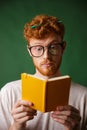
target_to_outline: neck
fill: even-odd
[[[38,77],[40,77],[46,79],[52,78],[55,77],[61,76],[60,70],[58,70],[58,72],[53,75],[49,76],[43,75],[39,72],[37,70],[36,73],[34,75]]]

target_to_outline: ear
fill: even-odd
[[[63,41],[62,49],[62,53],[64,53],[66,46],[66,41]]]
[[[28,47],[28,44],[27,46],[27,50],[30,56],[32,57],[31,53]]]

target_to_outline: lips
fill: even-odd
[[[44,67],[51,67],[55,64],[52,62],[47,62],[49,63],[46,63],[40,64]]]

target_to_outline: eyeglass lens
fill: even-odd
[[[50,46],[46,47],[39,45],[29,47],[30,51],[32,55],[32,56],[37,57],[38,57],[42,56],[45,50],[45,48],[48,48],[49,53],[53,55],[58,55],[60,47],[61,47],[61,44],[51,44],[53,45],[48,45]]]

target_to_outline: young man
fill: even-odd
[[[52,130],[87,130],[87,88],[86,88],[74,83],[71,83],[70,93],[69,100],[69,105],[63,106],[56,106],[55,111],[50,112],[46,113],[42,113],[33,109],[30,108],[33,104],[32,102],[21,100],[21,80],[19,80],[7,84],[2,88],[0,96],[0,130]],[[31,22],[27,23],[24,29],[24,36],[28,43],[27,48],[33,60],[34,66],[35,64],[36,71],[35,75],[38,77],[47,78],[53,78],[51,77],[61,76],[61,74],[60,70],[59,70],[62,59],[63,53],[65,49],[66,45],[66,41],[63,41],[64,33],[65,29],[63,24],[60,20],[53,16],[43,15],[37,15]]]

